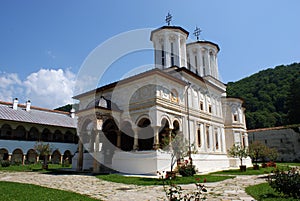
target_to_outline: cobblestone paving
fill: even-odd
[[[76,192],[82,194],[90,196],[104,201],[108,200],[113,201],[158,201],[166,200],[165,194],[162,186],[141,186],[121,184],[100,180],[93,176],[79,175],[53,175],[34,172],[0,172],[0,181],[7,181],[34,184],[46,187]],[[236,178],[214,183],[206,183],[207,189],[208,189],[207,200],[211,201],[250,201],[254,199],[245,193],[245,186],[253,185],[265,182],[265,180],[256,176],[237,176]],[[186,193],[196,189],[194,184],[190,184],[188,185],[181,185]]]

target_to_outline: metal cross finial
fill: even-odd
[[[167,22],[168,26],[169,26],[172,19],[172,15],[168,12],[168,16],[167,14],[165,21]]]
[[[202,31],[201,29],[196,26],[196,28],[193,34],[197,37],[197,42],[199,40],[199,36]]]

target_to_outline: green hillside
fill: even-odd
[[[271,127],[292,124],[300,123],[300,63],[295,63],[288,65],[284,65],[278,66],[273,69],[264,70],[236,82],[229,82],[227,88],[227,95],[230,97],[239,97],[245,100],[244,106],[246,109],[246,120],[248,129]]]

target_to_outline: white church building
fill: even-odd
[[[134,174],[155,174],[159,171],[170,170],[171,150],[164,148],[165,138],[170,139],[179,134],[183,135],[190,147],[193,163],[199,172],[210,172],[239,166],[239,160],[228,156],[227,151],[234,144],[248,147],[248,137],[246,127],[244,111],[242,106],[243,100],[236,98],[227,98],[226,93],[226,86],[219,79],[217,56],[220,49],[218,45],[209,41],[198,40],[191,43],[187,43],[189,32],[181,27],[167,25],[152,31],[149,37],[153,44],[155,65],[153,69],[121,80],[75,96],[79,103],[78,119],[79,151],[73,158],[73,167],[80,171],[89,169],[99,173],[105,166],[119,172]],[[252,163],[248,157],[243,163],[248,166]]]

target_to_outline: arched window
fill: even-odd
[[[171,42],[171,66],[174,66],[175,64],[174,51],[174,44],[175,43]]]
[[[57,150],[55,150],[52,154],[52,158],[51,159],[53,164],[60,164],[61,162],[61,153]]]
[[[134,133],[131,126],[130,122],[126,121],[127,122],[123,122],[121,128],[121,150],[126,151],[131,151],[133,149],[134,141]]]
[[[26,155],[26,163],[32,164],[36,163],[38,154],[37,153],[34,149],[30,149],[30,151],[29,149]]]
[[[24,127],[22,126],[18,126],[15,131],[14,134],[14,139],[19,140],[26,140],[26,131]]]
[[[170,131],[171,131],[169,127],[169,123],[167,119],[165,118],[163,118],[161,122],[161,126],[159,134],[159,140],[160,148],[162,149],[167,146],[170,142],[170,137],[171,139],[170,133],[171,135]]]
[[[201,138],[201,130],[199,127],[197,130],[197,141],[198,147],[201,147],[202,143]]]
[[[42,133],[41,135],[41,139],[40,140],[45,142],[53,140],[51,138],[51,134],[49,130],[46,128],[45,128]]]
[[[11,139],[12,137],[12,130],[11,126],[7,125],[9,124],[4,124],[1,129],[0,135],[0,139]]]
[[[0,161],[4,160],[8,160],[9,158],[9,154],[7,150],[3,148],[1,149],[0,150]]]
[[[162,45],[161,50],[161,64],[163,67],[164,69],[165,63],[165,56],[164,45]]]
[[[154,133],[152,128],[151,127],[151,123],[149,119],[147,118],[142,118],[138,123],[138,127],[140,128],[138,134],[139,139],[138,140],[139,150],[150,150],[153,148],[154,138]]]
[[[23,163],[23,151],[20,149],[15,149],[12,154],[11,159],[11,163],[14,164],[19,165]]]
[[[56,142],[64,142],[64,138],[63,140],[64,137],[60,130],[56,130],[54,133],[53,137],[53,141]]]
[[[74,138],[74,134],[70,131],[67,131],[64,136],[64,142],[69,143],[74,143],[75,142]]]
[[[210,147],[210,126],[206,126],[206,143],[208,150]]]
[[[39,133],[37,129],[38,128],[32,127],[29,131],[28,136],[28,140],[31,141],[38,141],[39,139]]]

